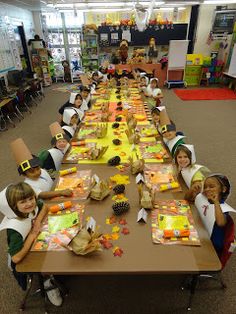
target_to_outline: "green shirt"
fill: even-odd
[[[19,252],[23,247],[24,243],[22,235],[20,233],[13,229],[7,229],[7,234],[8,250],[8,254],[9,252],[10,256],[13,256]]]
[[[8,250],[8,254],[9,252],[10,256],[14,256],[16,254],[23,248],[24,242],[22,235],[20,233],[13,229],[7,229],[7,234]],[[38,199],[37,204],[39,211],[42,209],[43,205],[42,201],[39,201]]]

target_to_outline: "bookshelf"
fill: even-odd
[[[82,55],[82,67],[83,67],[85,71],[93,71],[98,69],[98,35],[96,34],[84,32],[82,34],[82,47],[81,51]]]

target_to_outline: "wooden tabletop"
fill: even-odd
[[[195,273],[217,271],[221,270],[221,265],[206,231],[194,207],[192,209],[195,223],[200,237],[201,245],[197,247],[178,245],[160,245],[152,243],[151,226],[151,215],[149,211],[147,224],[143,223],[137,223],[137,213],[140,208],[137,187],[135,183],[135,177],[129,173],[120,173],[130,176],[130,184],[126,186],[126,190],[125,194],[129,201],[131,208],[128,213],[124,216],[127,221],[130,234],[125,236],[123,235],[113,244],[121,247],[124,252],[123,257],[114,257],[111,250],[106,250],[85,256],[77,256],[73,252],[67,251],[29,252],[22,262],[17,265],[17,270],[21,272],[40,272],[56,274],[121,274],[156,274]],[[107,233],[111,232],[112,226],[105,223],[105,219],[113,215],[112,206],[113,202],[112,199],[113,191],[112,194],[102,201],[97,201],[89,199],[85,201],[85,213],[83,217],[92,216],[101,227],[101,232]],[[104,165],[84,165],[77,165],[79,170],[87,170],[92,169],[92,174],[96,173],[101,179],[107,179],[111,176],[118,173],[117,168]],[[176,192],[171,191],[159,194],[156,197],[163,199],[183,199],[184,192]],[[62,169],[68,168],[68,165],[62,165]],[[183,189],[186,189],[183,184]]]

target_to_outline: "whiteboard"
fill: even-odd
[[[230,62],[229,71],[228,69],[228,74],[235,76],[236,74],[236,44],[234,44],[233,50]]]
[[[189,40],[170,40],[168,58],[168,69],[184,69],[186,64],[186,57],[188,48]]]

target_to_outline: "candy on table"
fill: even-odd
[[[60,203],[55,205],[50,206],[49,208],[50,212],[55,213],[62,210],[67,209],[72,207],[72,203],[71,201],[67,201],[67,202]]]
[[[62,170],[59,171],[60,176],[63,176],[69,174],[74,173],[78,170],[77,169],[76,167],[71,167],[73,168],[70,168]]]

